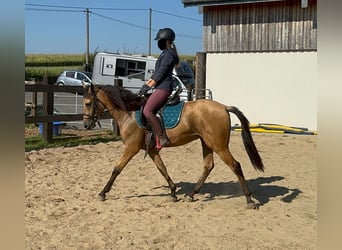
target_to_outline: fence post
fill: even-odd
[[[54,101],[54,93],[52,92],[44,92],[43,95],[43,115],[53,115]],[[43,124],[43,137],[46,142],[51,143],[53,138],[53,123],[49,122]],[[56,79],[46,76],[48,75],[44,75],[43,78],[43,83],[47,85],[53,85],[55,81],[54,80]]]
[[[204,52],[196,52],[196,76],[195,89],[195,93],[196,99],[205,99],[205,97],[206,91],[205,93],[206,85],[206,53]]]
[[[113,118],[112,120],[112,127],[114,136],[120,136],[120,133],[119,128],[117,124]],[[122,87],[123,85],[123,80],[121,79],[114,79],[114,86],[117,86]]]
[[[31,114],[32,116],[36,116],[37,114],[37,105],[38,97],[37,92],[32,92],[31,108]],[[36,80],[34,80],[35,83],[33,84],[37,84]]]

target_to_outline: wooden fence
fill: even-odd
[[[54,92],[83,93],[84,90],[83,87],[73,86],[55,86],[55,82],[56,78],[52,77],[44,76],[43,81],[44,82],[32,84],[25,84],[25,92],[32,92],[32,108],[31,115],[25,117],[25,124],[34,123],[43,123],[43,136],[44,140],[48,142],[52,142],[53,138],[53,122],[62,121],[79,121],[83,119],[83,114],[54,114]],[[42,115],[37,115],[37,92],[43,92],[43,111]],[[111,117],[107,112],[103,118],[104,119],[111,119]]]

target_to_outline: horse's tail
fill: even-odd
[[[229,112],[233,113],[237,116],[241,123],[242,132],[241,133],[244,145],[252,164],[256,170],[264,171],[264,166],[261,158],[256,147],[249,129],[249,122],[248,120],[242,112],[237,108],[233,106],[227,106],[226,108],[227,112]]]

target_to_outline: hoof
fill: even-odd
[[[195,201],[194,200],[194,197],[192,195],[186,194],[184,196],[186,201],[191,202]]]
[[[177,202],[178,200],[176,196],[172,196],[168,199],[173,202]]]
[[[247,204],[247,209],[256,209],[259,207],[254,203],[256,202],[250,202],[248,203]]]
[[[100,194],[97,196],[100,201],[105,201],[106,199],[105,195]]]

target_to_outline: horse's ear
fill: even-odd
[[[83,81],[82,80],[82,85],[85,90],[88,90],[89,86],[89,83],[87,83]]]
[[[94,92],[94,86],[91,81],[90,83],[82,81],[82,85],[85,90],[86,91],[90,94],[93,94]]]

